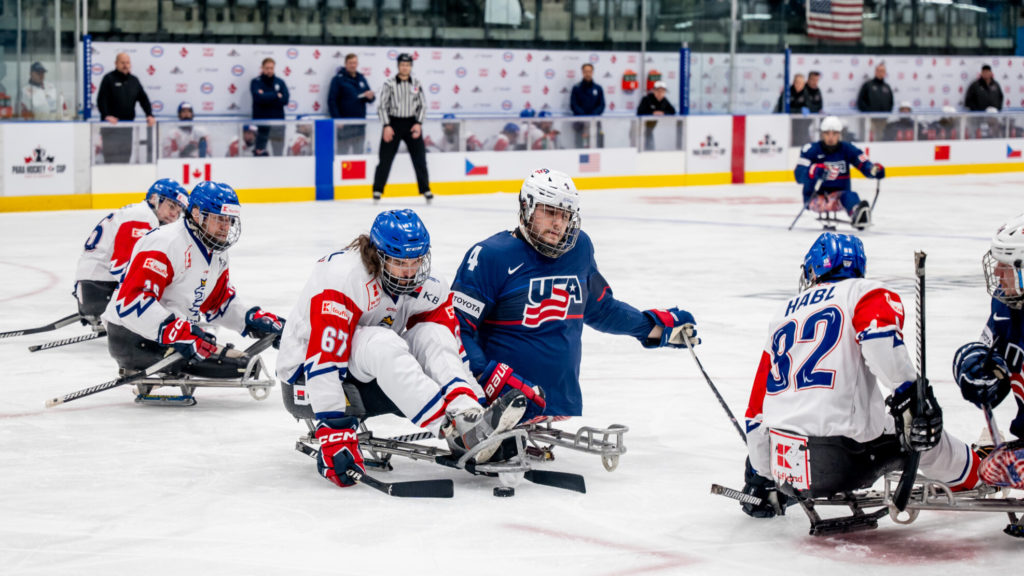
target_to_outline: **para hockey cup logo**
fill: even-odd
[[[231,73],[233,76],[240,77],[246,72],[244,66],[235,64],[231,69]]]
[[[204,94],[210,94],[213,92],[214,88],[213,84],[209,82],[203,82],[200,87],[200,91]]]
[[[150,50],[151,56],[155,58],[159,58],[163,56],[164,50],[162,46],[158,45],[154,45]]]
[[[41,146],[36,146],[26,157],[25,155],[23,164],[16,164],[12,166],[11,174],[31,178],[50,178],[58,174],[64,173],[67,169],[67,165],[56,161],[55,155],[49,153]]]
[[[784,149],[770,134],[766,133],[765,135],[758,139],[756,145],[751,147],[750,152],[756,155],[774,155],[783,153]]]
[[[693,150],[693,155],[700,157],[712,157],[724,155],[726,151],[712,135],[708,134],[705,139],[700,142],[699,147]]]
[[[576,276],[556,276],[531,279],[527,303],[524,308],[523,319],[523,325],[529,327],[536,327],[545,322],[549,321],[564,320],[571,317],[567,314],[572,304],[579,304],[583,302],[581,284]],[[580,319],[581,315],[571,316]]]

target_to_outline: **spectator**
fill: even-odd
[[[193,106],[186,101],[179,104],[177,115],[180,123],[168,130],[166,134],[161,140],[161,158],[204,158],[209,157],[209,143],[206,131],[201,128],[194,127],[190,124],[193,119]]]
[[[62,96],[58,95],[56,88],[51,84],[45,84],[45,75],[47,70],[40,62],[36,62],[31,65],[29,82],[24,86],[21,96],[21,116],[26,119],[43,120],[59,120],[64,118],[66,111],[66,105]]]
[[[593,74],[594,68],[592,64],[586,63],[581,67],[582,77],[581,82],[573,86],[570,97],[570,106],[574,116],[602,116],[605,106],[604,94],[602,87],[593,81]],[[575,134],[575,148],[590,148],[590,122],[574,122],[573,126]],[[603,139],[601,135],[601,125],[599,121],[595,126],[598,133],[597,148],[603,147]]]
[[[255,143],[258,130],[257,126],[253,124],[248,124],[243,127],[241,142],[238,136],[234,136],[229,145],[226,157],[254,156]]]
[[[345,65],[332,80],[328,97],[329,112],[332,118],[351,118],[364,120],[366,116],[366,104],[375,101],[375,96],[365,78],[358,70],[358,56],[351,52],[345,58]],[[336,155],[361,154],[366,149],[365,140],[366,124],[344,124],[338,132]]]
[[[497,134],[489,138],[482,146],[482,150],[495,151],[505,151],[515,149],[518,143],[518,138],[520,131],[519,127],[516,123],[510,122],[505,124],[501,131]]]
[[[419,81],[411,76],[413,60],[409,54],[403,53],[397,57],[398,74],[386,81],[382,89],[381,100],[377,110],[383,127],[382,140],[380,145],[379,160],[376,170],[373,187],[373,200],[380,200],[389,175],[391,167],[401,141],[405,141],[414,167],[420,194],[429,202],[434,198],[430,189],[424,142],[422,135],[422,123],[426,114],[426,102],[422,87]]]
[[[815,71],[811,71],[808,75],[806,86],[804,90],[804,107],[806,107],[808,113],[814,114],[821,113],[823,109],[823,101],[821,91],[818,86],[820,76],[820,72]]]
[[[638,107],[637,116],[654,116],[675,115],[676,111],[672,104],[665,97],[668,90],[665,82],[656,80],[653,91],[644,96]],[[658,122],[651,120],[645,122],[645,141],[644,150],[655,150],[653,132]]]
[[[990,107],[995,108],[997,112],[1002,110],[1003,102],[1003,93],[998,83],[994,78],[991,67],[987,64],[982,66],[981,76],[969,85],[965,98],[964,104],[967,109],[974,112],[986,111]]]
[[[802,109],[806,107],[806,96],[804,91],[806,84],[806,80],[803,74],[798,74],[794,75],[792,84],[789,89],[790,107],[790,113],[801,113]],[[784,110],[784,91],[780,95],[773,112],[781,114]]]
[[[891,113],[894,105],[892,88],[885,82],[886,72],[886,67],[884,63],[879,63],[875,69],[875,76],[864,83],[859,92],[857,100],[857,107],[860,112],[869,113]],[[885,134],[885,139],[889,140],[887,133],[890,125],[885,118],[871,118],[870,122],[871,130],[870,140],[876,140],[881,135]],[[913,139],[913,132],[911,131],[910,141]]]
[[[285,116],[284,109],[290,99],[289,91],[285,82],[276,78],[275,73],[275,61],[271,58],[265,58],[261,65],[261,75],[253,79],[250,84],[253,106],[252,119],[274,119],[283,120]],[[260,125],[258,129],[254,152],[254,156],[269,156],[267,145],[269,141],[273,149],[273,155],[280,156],[284,146],[285,125]]]
[[[886,141],[910,141],[914,140],[915,125],[912,116],[912,108],[911,103],[907,101],[900,102],[899,113],[899,117],[893,121],[889,121],[885,126],[883,139]]]
[[[135,110],[136,104],[140,105],[146,117],[147,126],[152,127],[156,122],[149,99],[137,77],[131,75],[131,60],[127,53],[118,53],[115,59],[115,69],[103,77],[97,96],[97,108],[101,117],[112,126],[101,129],[104,162],[109,164],[116,163],[127,163],[131,160],[132,144],[132,127],[117,128],[113,127],[120,121],[131,121],[135,119]]]
[[[311,156],[313,144],[313,125],[308,123],[302,123],[295,126],[296,133],[291,139],[287,148],[287,154],[290,156]]]
[[[428,152],[454,152],[459,151],[459,122],[453,121],[456,115],[449,113],[443,114],[443,120],[441,124],[442,130],[442,136],[437,140],[432,139],[429,135],[425,137],[424,145]]]
[[[531,123],[527,131],[527,144],[530,150],[541,150],[558,149],[559,147],[557,139],[560,132],[553,127],[553,121],[550,119],[551,115],[547,110],[542,110],[536,117],[545,119]]]
[[[976,139],[986,139],[1001,138],[1005,137],[1003,122],[998,109],[991,106],[984,110],[985,114],[979,118],[971,118],[973,126],[973,133],[968,131],[968,137]]]
[[[925,140],[934,140],[959,139],[959,119],[957,116],[957,110],[951,106],[944,106],[942,109],[943,116],[936,121],[921,127],[921,132],[920,139]]]

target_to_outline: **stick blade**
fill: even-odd
[[[406,498],[452,498],[454,495],[454,482],[450,479],[441,479],[437,480],[430,480],[390,483],[388,493],[392,496]]]
[[[540,470],[530,470],[524,473],[524,478],[529,481],[537,484],[569,490],[586,494],[585,480],[583,476],[578,474]]]
[[[45,407],[50,408],[54,407],[63,403],[63,399],[59,397],[55,397],[45,401]]]

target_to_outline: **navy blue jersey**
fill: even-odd
[[[824,164],[826,168],[826,176],[821,188],[821,192],[839,191],[849,191],[851,187],[850,179],[852,167],[856,167],[863,175],[869,175],[873,166],[866,154],[854,145],[841,140],[838,147],[834,152],[826,153],[820,141],[803,145],[794,173],[797,182],[803,184],[805,197],[813,191],[815,180],[809,177],[808,172],[811,166],[815,164]]]
[[[462,339],[473,373],[478,376],[491,360],[506,363],[519,375],[544,389],[547,405],[545,416],[578,416],[582,414],[582,396],[579,384],[581,337],[584,323],[603,332],[630,335],[643,340],[649,333],[653,324],[641,312],[625,303],[614,299],[611,288],[597,269],[593,245],[588,235],[581,231],[574,248],[555,260],[542,256],[516,233],[504,231],[472,246],[461,264],[452,287],[456,314],[460,322]]]
[[[1003,357],[1009,367],[1013,394],[1018,410],[1017,416],[1010,425],[1010,431],[1019,438],[1024,438],[1024,311],[1010,308],[993,297],[991,307],[991,313],[982,336],[982,342],[992,348]]]

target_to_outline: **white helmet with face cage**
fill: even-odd
[[[580,195],[571,178],[565,173],[544,168],[533,171],[524,182],[519,195],[520,205],[520,217],[519,228],[525,239],[541,254],[550,258],[557,258],[574,247],[580,230]],[[537,230],[532,219],[539,204],[564,212],[567,219],[566,228],[560,239],[555,242],[544,239],[542,230]]]

